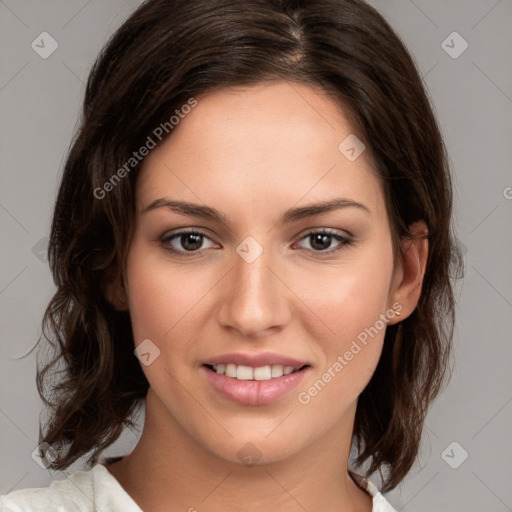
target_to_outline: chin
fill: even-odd
[[[288,458],[300,449],[295,439],[292,450],[282,444],[284,444],[283,440],[276,437],[273,441],[255,436],[252,440],[250,438],[235,440],[229,443],[229,446],[219,446],[218,444],[210,447],[210,451],[216,456],[228,462],[250,467],[255,466],[261,466],[280,462]]]

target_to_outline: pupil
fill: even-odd
[[[328,248],[331,239],[331,235],[321,233],[317,233],[317,234],[312,235],[313,239],[312,247],[316,249],[321,250]],[[326,244],[323,247],[322,244]]]
[[[191,251],[199,249],[201,245],[202,239],[202,235],[189,233],[189,234],[182,235],[181,238],[182,246],[186,249]],[[193,240],[191,244],[187,243],[191,240]]]

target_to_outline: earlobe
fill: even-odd
[[[421,295],[422,286],[426,268],[428,256],[428,229],[424,221],[419,221],[412,224],[409,228],[411,235],[411,239],[404,240],[402,249],[403,261],[397,276],[398,283],[395,283],[395,288],[391,296],[390,304],[399,303],[402,307],[400,317],[392,320],[388,323],[393,324],[406,318],[413,312],[417,305]]]
[[[115,309],[119,311],[124,311],[128,309],[128,299],[125,288],[124,284],[120,276],[118,276],[113,280],[109,281],[105,286],[105,296],[109,303],[110,302]]]

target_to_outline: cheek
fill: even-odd
[[[346,287],[346,293],[332,295],[332,301],[325,300],[322,318],[334,333],[319,339],[319,365],[309,381],[302,386],[297,396],[298,402],[303,405],[309,416],[321,418],[326,425],[338,422],[355,402],[370,380],[378,364],[383,346],[386,324],[380,317],[383,312],[382,303],[373,295],[366,300],[354,299],[359,296],[359,282]]]
[[[142,364],[142,369],[152,388],[163,403],[172,403],[179,409],[184,410],[191,405],[187,401],[187,394],[180,393],[181,387],[176,382],[186,383],[186,388],[190,390],[196,385],[187,371],[188,366],[185,361],[193,361],[193,341],[198,338],[193,334],[201,329],[198,315],[201,309],[199,304],[212,286],[197,277],[197,271],[194,276],[189,273],[172,268],[167,258],[153,248],[134,242],[130,251],[127,262],[127,272],[129,307],[135,346],[148,339],[158,348],[159,352],[153,348],[151,354],[159,354],[147,365]]]
[[[169,337],[176,334],[184,324],[190,325],[190,319],[194,317],[194,309],[205,294],[207,284],[196,275],[190,275],[184,270],[171,269],[168,261],[157,251],[141,247],[135,243],[130,252],[127,263],[127,278],[129,285],[129,306],[134,334],[136,343],[145,338],[163,341]]]
[[[370,252],[370,258],[363,255],[355,261],[347,261],[338,267],[333,267],[316,273],[304,272],[297,281],[298,293],[303,300],[325,325],[323,338],[328,333],[336,340],[343,342],[355,337],[364,329],[374,324],[381,314],[385,312],[388,306],[388,296],[392,275],[392,258],[382,253],[380,258],[375,258]]]
[[[312,390],[313,394],[323,389],[324,385],[330,389],[324,396],[344,400],[355,399],[364,388],[373,374],[380,357],[387,323],[392,314],[388,302],[389,288],[392,277],[393,264],[391,248],[384,239],[379,246],[389,250],[378,250],[379,245],[373,250],[358,253],[357,259],[346,259],[342,266],[313,275],[308,272],[302,274],[300,296],[304,298],[304,302],[315,314],[309,316],[311,323],[308,328],[312,332],[313,326],[317,325],[315,337],[318,343],[321,377],[316,390]]]

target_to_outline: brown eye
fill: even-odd
[[[185,256],[189,253],[192,254],[200,254],[205,247],[203,246],[205,240],[210,240],[206,234],[200,231],[194,230],[184,230],[162,237],[161,242],[165,249],[170,252]]]
[[[326,229],[310,232],[300,239],[309,241],[310,248],[304,247],[308,250],[314,252],[331,254],[341,249],[352,242],[350,238],[337,232]],[[334,249],[329,250],[334,242],[338,242]]]

